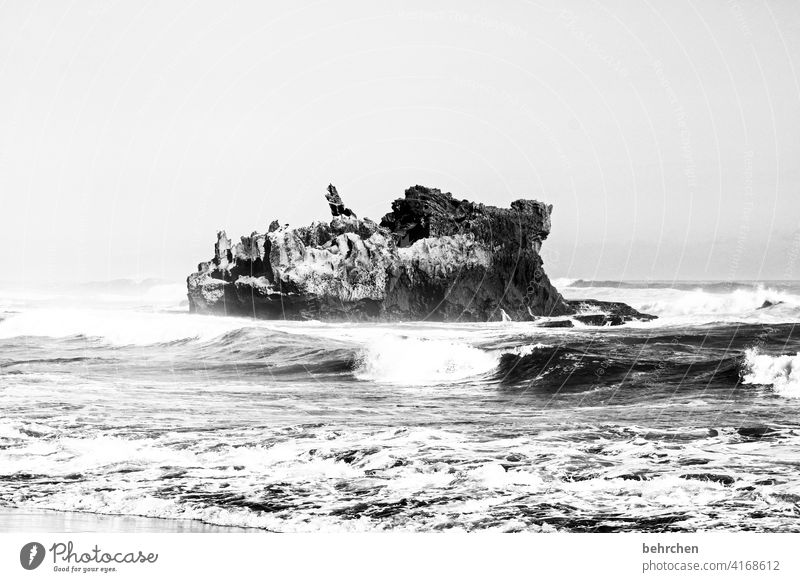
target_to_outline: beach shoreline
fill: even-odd
[[[61,533],[258,533],[264,531],[256,528],[251,528],[211,525],[195,520],[158,518],[127,515],[112,515],[67,511],[0,507],[0,533],[44,533],[48,532]]]

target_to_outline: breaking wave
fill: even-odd
[[[743,383],[747,384],[768,385],[772,387],[776,393],[782,396],[793,398],[800,398],[800,351],[795,355],[783,355],[775,356],[759,353],[756,348],[746,350],[743,374]]]
[[[74,435],[74,430],[52,428],[46,439],[35,436],[26,422],[8,426],[0,458],[0,501],[19,507],[199,520],[213,524],[263,528],[271,531],[478,530],[517,531],[690,531],[717,527],[736,529],[753,525],[752,511],[765,511],[755,525],[777,531],[796,531],[793,461],[797,438],[792,431],[776,431],[767,439],[750,439],[748,446],[755,454],[737,459],[736,471],[730,467],[730,448],[742,440],[741,431],[678,426],[667,430],[635,425],[570,424],[515,430],[500,426],[468,432],[437,427],[339,427],[335,430],[319,425],[296,426],[285,435],[276,427],[241,430],[186,431],[133,437],[105,432]],[[766,476],[758,462],[765,458],[777,459],[788,468]],[[754,494],[769,500],[769,505],[753,507]],[[725,523],[719,523],[718,506],[726,505]]]
[[[111,344],[120,346],[133,345],[148,345],[188,339],[211,340],[233,330],[253,325],[251,321],[234,318],[216,318],[185,314],[169,314],[116,310],[88,309],[60,309],[36,309],[12,315],[0,322],[0,340],[15,337],[39,337],[62,338],[76,336],[87,338],[101,338]]]
[[[499,360],[498,355],[458,342],[386,336],[373,342],[363,351],[358,360],[355,374],[358,379],[409,385],[438,384],[456,382],[490,372],[495,369]]]
[[[197,370],[246,377],[289,381],[324,376],[343,380],[404,386],[435,386],[464,383],[532,388],[539,392],[584,392],[618,384],[675,386],[677,390],[689,385],[732,387],[742,378],[746,384],[771,384],[776,392],[787,397],[799,392],[797,357],[760,355],[747,348],[753,345],[753,338],[759,338],[772,350],[781,349],[796,336],[792,324],[768,325],[759,324],[697,328],[698,334],[665,328],[647,330],[580,328],[566,333],[523,325],[414,326],[332,325],[315,322],[273,322],[184,314],[105,310],[37,309],[10,315],[0,322],[0,343],[6,346],[0,364],[2,370],[44,374],[78,365],[100,369],[117,367],[119,361],[148,359],[150,366],[171,374],[191,374]],[[33,352],[27,345],[44,345],[40,352]]]

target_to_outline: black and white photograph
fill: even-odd
[[[800,4],[792,0],[583,0],[262,2],[87,0],[0,3],[0,473],[0,533],[17,535],[1,559],[16,576],[81,561],[78,536],[136,534],[142,548],[162,534],[206,534],[224,544],[231,534],[304,534],[386,536],[399,533],[483,536],[494,547],[521,535],[536,540],[571,533],[657,544],[706,534],[769,535],[800,533],[800,49]],[[134,546],[131,561],[97,550],[90,562],[133,562],[125,575],[146,577],[158,567]],[[749,578],[779,579],[790,565],[775,554]],[[639,542],[629,562],[641,572],[651,550]]]

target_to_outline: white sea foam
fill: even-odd
[[[619,287],[565,288],[562,293],[569,299],[592,298],[609,301],[622,301],[643,312],[659,316],[658,320],[645,324],[649,326],[699,324],[715,322],[774,323],[800,321],[800,294],[760,285],[754,288],[743,288],[722,292],[704,289],[700,286],[691,290],[668,288],[623,288]],[[773,306],[763,307],[767,301]]]
[[[800,297],[760,286],[755,289],[739,289],[726,293],[711,293],[701,289],[680,292],[676,297],[665,300],[657,300],[646,304],[641,307],[657,315],[730,314],[744,314],[761,308],[767,301],[774,304],[781,302],[795,306],[800,305]]]
[[[0,422],[0,440],[5,439],[23,439],[27,437],[23,433],[19,431],[17,427],[11,424],[3,422]]]
[[[524,356],[531,355],[534,351],[547,348],[553,346],[539,342],[538,343],[529,345],[519,346],[513,349],[511,353],[520,356]]]
[[[557,289],[561,290],[562,288],[566,288],[572,286],[575,282],[579,280],[574,278],[556,278],[551,280],[551,282]]]
[[[694,528],[715,523],[714,506],[722,501],[732,505],[725,518],[748,523],[750,495],[712,479],[691,479],[679,475],[708,472],[729,475],[732,456],[741,455],[741,443],[732,443],[723,435],[710,440],[702,437],[677,448],[674,442],[632,436],[653,433],[651,428],[631,426],[626,436],[584,440],[587,428],[555,429],[532,434],[526,430],[487,441],[485,432],[467,433],[428,427],[351,428],[324,429],[275,443],[277,434],[264,429],[224,432],[168,432],[154,438],[123,438],[106,434],[27,440],[17,446],[0,450],[0,475],[44,475],[61,480],[56,491],[49,479],[10,480],[6,498],[16,506],[202,520],[213,524],[258,527],[276,531],[331,531],[391,529],[491,529],[505,527],[512,519],[518,520],[512,529],[534,531],[540,526],[517,510],[520,502],[572,507],[580,515],[615,511],[632,519],[684,512],[690,516],[685,527]],[[793,459],[796,441],[781,443],[751,442],[752,459]],[[764,478],[762,467],[748,465],[744,457],[736,458],[738,480],[745,486]],[[768,501],[790,528],[792,502],[777,495]],[[797,480],[781,485],[758,485],[760,494],[792,493]],[[708,461],[697,471],[681,463],[697,457]],[[434,501],[420,512],[409,500]],[[632,473],[645,475],[644,481],[624,478]],[[666,435],[693,429],[678,428],[661,431]],[[565,517],[556,510],[545,515],[561,520]],[[786,478],[793,478],[790,463],[785,463]],[[237,500],[252,502],[256,507],[240,507]],[[395,512],[379,518],[375,512],[388,510]],[[165,482],[175,491],[165,495]],[[257,505],[273,506],[271,510],[259,510]]]
[[[761,354],[755,349],[746,350],[744,384],[752,384],[769,385],[773,387],[774,391],[782,396],[793,398],[800,398],[800,352],[795,355],[787,355],[773,356],[766,354]]]
[[[362,352],[355,375],[360,379],[409,385],[420,385],[448,383],[465,379],[489,372],[497,366],[499,356],[460,342],[397,337],[389,335],[376,339]]]
[[[4,413],[0,427],[0,464],[5,505],[196,519],[223,525],[254,526],[279,531],[508,529],[512,531],[570,527],[564,506],[577,516],[622,515],[632,521],[665,515],[690,516],[673,526],[700,529],[753,527],[752,496],[763,497],[768,516],[757,520],[756,528],[794,530],[793,503],[799,482],[793,468],[799,438],[789,430],[779,439],[743,439],[718,410],[731,405],[705,389],[663,402],[622,401],[611,409],[599,400],[575,405],[547,402],[534,392],[508,391],[476,379],[494,368],[502,353],[534,354],[570,334],[583,341],[587,330],[542,329],[525,322],[474,324],[427,323],[383,324],[260,321],[141,311],[142,302],[71,310],[57,301],[46,311],[40,302],[0,323],[0,336],[94,336],[115,344],[143,344],[193,338],[211,342],[200,350],[166,347],[140,351],[174,357],[176,373],[122,359],[139,350],[119,350],[114,374],[106,363],[94,364],[25,364],[2,370]],[[199,369],[194,355],[212,353],[215,337],[241,328],[248,331],[231,337],[246,344],[274,330],[318,339],[321,348],[345,343],[363,355],[357,373],[366,383],[328,377],[318,382],[274,380],[270,374],[237,376],[228,368]],[[578,289],[582,296],[626,301],[638,307],[663,300],[663,313],[697,292],[674,289],[609,289]],[[797,356],[765,356],[764,365],[748,368],[749,375],[769,379],[773,387],[750,391],[760,407],[772,390],[792,396]],[[45,359],[52,342],[61,357],[71,343],[35,341],[4,342],[16,351],[35,345]],[[758,296],[748,304],[748,317],[785,317],[790,303],[759,310]],[[714,321],[742,314],[696,315],[662,316],[662,320]],[[236,363],[253,355],[232,351],[227,343],[220,358]],[[737,480],[733,486],[702,478],[704,473],[727,475]],[[633,424],[633,419],[653,419],[653,427]],[[788,300],[799,292],[780,286]],[[747,402],[737,402],[738,411],[748,413]]]
[[[479,484],[479,485],[493,489],[505,489],[519,487],[528,487],[537,488],[543,486],[544,482],[541,476],[533,472],[522,470],[507,470],[499,463],[486,463],[468,472],[468,477]]]

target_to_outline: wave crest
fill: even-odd
[[[441,384],[461,381],[493,371],[498,363],[498,355],[458,342],[386,336],[375,340],[363,350],[357,361],[355,374],[358,379],[396,384],[415,385]]]
[[[677,297],[666,300],[656,300],[642,306],[643,310],[662,316],[680,316],[700,314],[743,314],[757,310],[766,306],[780,306],[781,304],[792,307],[800,307],[800,298],[774,289],[760,286],[754,289],[737,289],[729,293],[713,293],[700,289],[684,292]]]
[[[252,325],[251,321],[232,318],[217,318],[186,314],[166,314],[119,310],[67,309],[37,309],[12,315],[0,322],[0,339],[19,337],[40,337],[63,338],[76,336],[101,338],[111,344],[120,346],[133,345],[148,345],[195,339],[210,340],[237,329]]]
[[[620,301],[628,304],[640,311],[658,316],[658,320],[648,323],[646,327],[659,327],[667,325],[697,325],[716,322],[752,322],[775,323],[800,321],[800,288],[797,284],[781,283],[766,285],[762,283],[731,285],[699,283],[691,284],[650,286],[639,284],[589,287],[575,284],[562,290],[567,299],[575,301],[588,297],[608,301]],[[640,326],[634,322],[631,327]]]
[[[745,358],[743,380],[744,384],[770,385],[778,395],[793,398],[800,398],[800,351],[795,355],[785,355],[773,356],[766,354],[760,354],[757,349],[752,348],[745,351]]]

